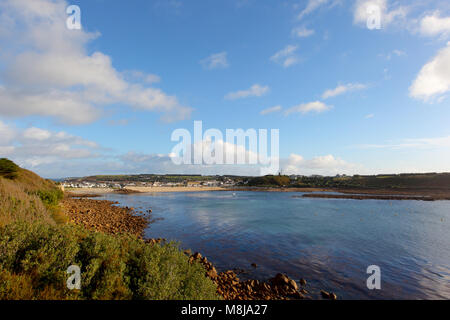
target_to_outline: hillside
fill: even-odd
[[[7,159],[0,159],[0,300],[23,299],[29,300],[40,299],[202,299],[217,299],[216,287],[212,281],[205,276],[205,269],[198,263],[188,263],[188,258],[175,243],[148,244],[138,237],[125,233],[114,235],[89,230],[81,226],[77,226],[68,221],[63,212],[60,203],[64,193],[53,182],[43,179],[32,172],[20,168]],[[79,266],[81,273],[81,285],[79,289],[69,289],[67,285],[69,266]]]
[[[31,222],[34,221],[42,221],[53,225],[57,221],[61,221],[61,216],[56,207],[57,202],[62,199],[63,193],[52,181],[43,179],[34,173],[30,171],[23,169],[6,159],[0,159],[0,226],[19,220]]]
[[[356,188],[379,189],[429,190],[441,190],[450,189],[450,173],[423,173],[419,174],[397,174],[375,175],[365,176],[361,175],[329,177],[300,177],[292,186],[299,187],[317,187],[340,188]]]

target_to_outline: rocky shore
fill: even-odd
[[[115,206],[116,203],[104,200],[95,200],[83,198],[78,199],[72,198],[67,198],[62,201],[62,205],[64,212],[69,218],[71,222],[85,227],[92,230],[113,234],[128,233],[143,238],[143,233],[149,222],[150,217],[144,214],[138,215],[135,213],[133,208]]]
[[[313,299],[305,287],[307,283],[305,279],[300,279],[298,283],[286,275],[279,273],[274,277],[264,282],[257,280],[251,280],[241,281],[233,270],[218,273],[216,269],[211,262],[210,262],[198,252],[191,255],[189,251],[184,252],[189,256],[189,263],[198,263],[202,264],[206,271],[206,276],[210,278],[217,286],[217,293],[221,295],[225,300],[292,300]],[[325,299],[336,300],[337,296],[331,293],[322,292],[321,297]]]
[[[407,195],[403,196],[399,195],[365,195],[343,194],[333,194],[313,193],[311,194],[305,194],[301,196],[294,196],[292,197],[315,198],[322,198],[343,199],[366,200],[413,200],[426,201],[445,200],[449,199],[439,199],[429,196],[411,196]]]
[[[302,279],[296,281],[283,274],[278,274],[274,277],[266,281],[251,280],[241,281],[235,271],[229,270],[219,273],[212,263],[198,252],[193,254],[188,249],[185,253],[188,263],[200,263],[205,269],[205,276],[209,277],[217,286],[217,293],[226,300],[296,300],[313,298],[306,288],[306,280]],[[151,210],[137,212],[132,208],[115,206],[116,202],[83,198],[66,197],[62,202],[64,213],[69,217],[71,222],[83,226],[88,229],[112,234],[127,233],[135,235],[150,245],[157,245],[165,242],[165,239],[144,239],[143,234],[151,218]],[[334,300],[338,298],[335,294],[322,291],[318,298]]]

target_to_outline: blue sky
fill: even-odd
[[[0,8],[0,156],[12,158],[20,164],[47,177],[75,176],[108,173],[225,173],[254,174],[250,169],[232,167],[174,166],[168,156],[175,144],[169,137],[176,128],[193,129],[193,120],[202,120],[204,128],[280,129],[280,161],[283,172],[300,174],[379,173],[450,171],[450,108],[448,94],[450,88],[450,5],[447,1],[335,0],[285,1],[251,0],[205,1],[160,0],[148,1],[101,1],[1,0]],[[81,8],[82,30],[67,30],[65,8],[73,3]],[[380,10],[381,29],[368,29],[366,8],[372,4]]]

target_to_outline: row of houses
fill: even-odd
[[[101,182],[79,181],[65,181],[60,184],[65,188],[116,188],[120,189],[128,187],[199,187],[204,186],[209,187],[232,186],[236,184],[233,180],[229,179],[230,180],[220,181],[216,180],[208,181],[194,181],[172,182],[161,182],[157,181],[153,182],[125,182],[121,183],[109,182]]]
[[[65,181],[60,184],[65,188],[122,188],[126,185],[114,183],[102,183],[88,182],[84,181],[76,182]]]

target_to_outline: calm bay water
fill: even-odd
[[[199,251],[215,264],[219,271],[237,268],[243,269],[249,272],[238,276],[242,279],[249,278],[265,280],[281,272],[296,280],[304,278],[308,281],[307,289],[316,294],[322,289],[335,292],[342,299],[450,299],[450,201],[403,201],[324,199],[299,198],[300,193],[256,192],[217,192],[132,194],[128,195],[104,195],[104,199],[118,201],[120,205],[132,207],[138,210],[153,209],[152,217],[158,219],[146,229],[146,237],[161,238],[179,241],[182,248],[190,248],[193,252]],[[368,290],[366,284],[368,265],[378,265],[381,269],[381,290]],[[251,268],[250,263],[257,263],[258,269]]]

